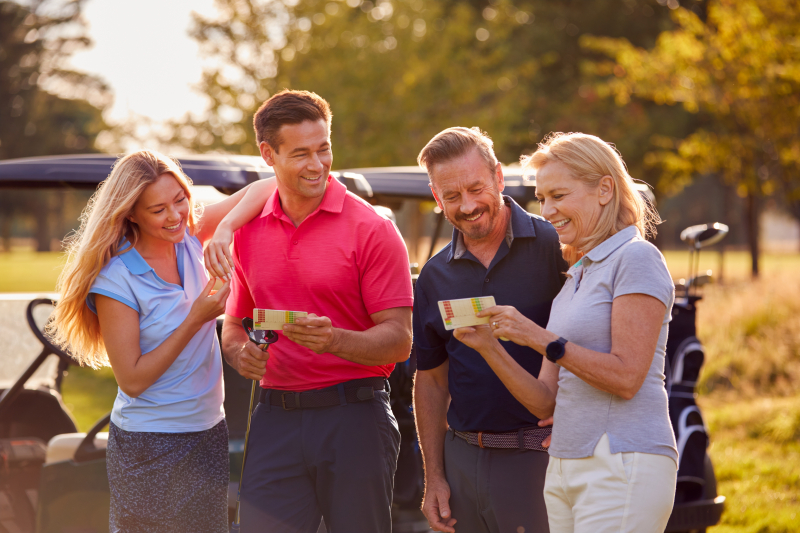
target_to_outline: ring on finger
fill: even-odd
[[[496,329],[498,328],[498,324],[495,320],[495,322],[492,322],[492,327]]]

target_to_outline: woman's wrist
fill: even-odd
[[[219,223],[216,229],[215,233],[223,232],[232,233],[236,231],[230,218],[230,213],[224,217]]]

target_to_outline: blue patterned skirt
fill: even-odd
[[[111,496],[110,507],[110,533],[228,533],[227,495],[229,479],[228,428],[224,420],[207,431],[180,433],[133,432],[121,430],[111,422],[107,452],[107,469]]]

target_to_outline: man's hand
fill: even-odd
[[[248,379],[253,380],[260,381],[263,377],[265,373],[267,360],[269,359],[269,352],[260,350],[260,347],[252,342],[248,341],[229,360],[240,375]]]
[[[453,333],[456,339],[478,352],[485,357],[492,348],[499,345],[498,341],[493,335],[491,328],[487,325],[477,325],[479,326],[464,327],[455,329]]]
[[[543,420],[538,421],[538,426],[540,427],[553,426],[553,415],[548,418]],[[553,435],[548,435],[542,442],[542,447],[549,448],[551,441],[551,436]]]
[[[334,352],[337,338],[337,331],[332,326],[330,318],[324,316],[320,317],[311,312],[307,317],[296,318],[295,324],[284,324],[283,329],[283,333],[287,338],[300,345],[308,348],[319,354],[319,353]]]
[[[450,492],[450,486],[444,478],[430,480],[426,480],[424,499],[423,497],[422,511],[429,523],[432,530],[448,533],[455,533],[454,526],[457,520],[451,517],[451,512],[449,504]]]

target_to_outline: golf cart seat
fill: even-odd
[[[45,459],[45,464],[47,465],[67,460],[73,460],[80,445],[86,439],[87,433],[68,433],[55,436],[48,442]],[[107,446],[108,436],[107,432],[96,433],[94,440],[94,448],[100,450],[105,450]]]

